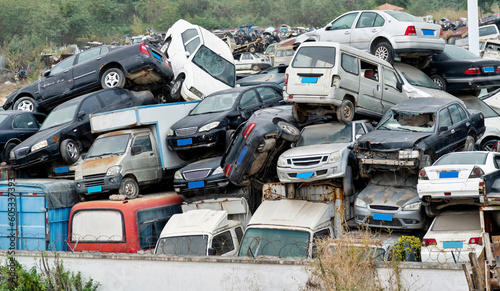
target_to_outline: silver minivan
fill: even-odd
[[[391,64],[370,54],[345,45],[333,42],[306,42],[298,48],[286,72],[283,96],[285,101],[294,105],[293,113],[298,122],[305,122],[312,112],[320,116],[335,113],[339,121],[346,122],[352,121],[355,113],[359,113],[376,118],[381,118],[384,113],[394,105],[408,99],[407,94],[403,91],[401,78]]]

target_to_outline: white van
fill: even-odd
[[[289,45],[291,46],[281,46],[276,49],[274,60],[274,64],[277,65],[289,65],[295,53],[295,50],[293,49],[293,45]]]
[[[355,113],[361,113],[372,117],[379,118],[394,105],[409,98],[402,89],[401,77],[389,63],[370,54],[342,44],[331,42],[306,42],[299,47],[286,71],[284,90],[283,96],[285,101],[294,105],[293,112],[298,122],[305,122],[311,112],[321,116],[328,114],[336,114],[339,121],[346,122],[352,121]]]

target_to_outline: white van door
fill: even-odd
[[[160,165],[159,158],[154,150],[153,145],[151,139],[149,135],[137,135],[132,144],[132,152],[130,157],[130,161],[132,169],[133,169],[132,173],[135,175],[138,182],[149,181],[155,180],[159,178],[160,170]],[[138,150],[140,151],[134,155],[134,150]]]
[[[397,89],[397,82],[400,81],[395,71],[391,69],[384,67],[383,70],[383,78],[382,82],[383,90],[382,102],[383,106],[383,111],[384,113],[390,109],[393,106],[403,101],[408,99],[408,96],[403,92]]]
[[[378,65],[373,63],[370,63],[364,60],[360,60],[360,64],[361,72],[359,76],[359,93],[357,102],[356,106],[360,107],[373,113],[378,116],[382,114],[383,110],[382,99],[382,92],[380,76],[380,69]]]

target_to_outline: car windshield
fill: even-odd
[[[434,163],[435,166],[440,165],[483,165],[486,163],[487,153],[469,152],[462,152],[459,154],[449,154],[445,155],[439,159]]]
[[[220,112],[230,110],[233,106],[236,100],[239,95],[239,93],[230,92],[232,93],[227,93],[221,94],[211,95],[203,99],[188,115],[196,115],[216,112]]]
[[[45,120],[40,128],[40,131],[49,128],[70,122],[74,119],[79,103],[73,103],[66,105],[60,106],[52,110]]]
[[[435,126],[435,117],[434,113],[427,113],[405,112],[401,112],[393,110],[389,110],[384,116],[381,123],[378,127],[378,129],[381,129],[399,131],[426,132],[434,132]]]
[[[480,223],[479,212],[475,211],[470,212],[454,212],[443,213],[436,217],[431,230],[434,231],[458,231],[475,230],[480,231],[481,227]]]
[[[159,240],[154,254],[161,254],[176,255],[180,256],[184,255],[201,256],[205,256],[207,251],[208,235],[193,235],[189,236],[164,237]]]
[[[404,76],[404,77],[408,82],[410,84],[414,86],[416,86],[435,89],[440,89],[433,81],[429,76],[418,70],[413,68],[401,67],[397,66],[399,67],[396,67],[399,73]]]
[[[285,258],[294,258],[298,259],[307,258],[308,254],[310,235],[308,232],[304,231],[290,230],[249,228],[245,233],[238,256],[254,257],[267,256]]]
[[[297,52],[294,58],[292,63],[292,67],[297,68],[332,68],[335,63],[335,57],[336,51],[335,47],[301,47]]]
[[[193,58],[193,62],[199,67],[216,79],[233,88],[235,84],[236,75],[235,68],[234,64],[225,59],[221,56],[208,48],[206,46],[202,45]]]
[[[301,137],[297,143],[297,146],[303,146],[319,144],[340,143],[348,143],[352,142],[352,124],[342,124],[327,124],[319,126],[313,126],[305,127],[301,133]]]
[[[479,59],[479,57],[470,51],[457,46],[450,45],[446,45],[444,51],[444,53],[450,57],[451,59],[462,60]]]
[[[473,109],[481,111],[485,117],[486,118],[499,117],[500,115],[494,110],[485,103],[485,102],[478,98],[469,98],[461,100],[466,104],[467,109]]]
[[[383,11],[393,17],[399,21],[408,22],[423,22],[423,20],[410,14],[401,11],[397,11],[393,10],[395,11]]]
[[[85,159],[88,159],[94,157],[100,157],[106,155],[120,155],[124,153],[126,149],[130,135],[131,134],[121,134],[119,135],[114,135],[96,139],[90,149],[89,149]]]

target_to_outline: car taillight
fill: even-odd
[[[486,185],[485,184],[484,179],[481,179],[480,183],[479,181],[478,190],[479,194],[481,197],[484,193],[484,190]]]
[[[415,26],[408,26],[405,33],[405,36],[415,36],[417,35],[416,32]]]
[[[484,175],[484,171],[479,167],[478,166],[474,166],[474,167],[471,172],[469,176],[469,178],[479,178],[483,176]]]
[[[261,59],[261,62],[265,62],[265,59]]]
[[[256,123],[250,123],[245,129],[242,134],[245,139],[247,139],[250,134],[255,127],[256,125]]]
[[[284,86],[287,86],[288,80],[288,74],[286,74],[285,77]]]
[[[229,177],[229,175],[232,169],[233,165],[231,164],[227,164],[224,169],[224,175],[227,177]]]
[[[470,75],[477,75],[481,74],[480,68],[478,67],[472,67],[470,68],[466,70],[465,69],[465,74]]]
[[[419,173],[418,179],[419,178],[421,180],[428,180],[428,177],[426,173],[425,169],[422,169]]]
[[[496,69],[496,73],[500,73],[500,67],[499,65]]]
[[[149,56],[150,55],[148,50],[145,44],[146,43],[141,43],[140,48],[140,53],[141,53],[145,54]]]
[[[422,246],[437,245],[437,243],[435,239],[423,239],[422,242]]]
[[[468,243],[469,244],[475,244],[482,245],[482,238],[480,237],[473,237],[472,239],[471,237]]]

